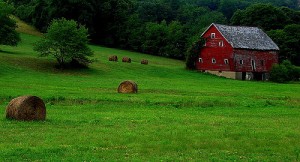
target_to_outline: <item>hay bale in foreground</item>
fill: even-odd
[[[124,81],[119,85],[118,89],[118,93],[137,93],[138,89],[138,88],[137,84],[133,81],[131,81],[127,80],[129,81]]]
[[[118,57],[115,55],[109,57],[109,61],[113,61],[117,62],[118,61]]]
[[[38,120],[45,120],[46,118],[46,108],[44,103],[43,100],[38,97],[34,96],[22,96],[11,100],[6,109],[6,118],[11,119],[27,121]]]
[[[141,64],[148,65],[148,60],[142,59]]]
[[[127,57],[123,57],[122,59],[122,63],[123,62],[131,63],[131,58]]]

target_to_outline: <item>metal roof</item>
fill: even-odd
[[[279,48],[272,40],[269,36],[260,29],[256,27],[233,26],[230,26],[218,24],[211,24],[213,25],[217,28],[224,37],[233,47],[234,48],[248,49],[259,50],[279,50]]]

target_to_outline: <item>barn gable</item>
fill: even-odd
[[[263,50],[279,50],[279,48],[272,40],[269,36],[260,29],[256,27],[250,27],[234,26],[230,26],[217,24],[213,24],[224,37],[233,47],[233,48],[242,49]]]

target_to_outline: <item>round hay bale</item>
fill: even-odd
[[[115,55],[109,57],[109,61],[113,61],[117,62],[118,61],[118,57]]]
[[[141,64],[148,65],[148,60],[143,59],[141,62]]]
[[[6,109],[6,118],[11,119],[26,121],[39,120],[45,120],[46,116],[46,108],[44,103],[43,100],[38,97],[34,96],[22,96],[11,100]]]
[[[118,93],[136,93],[138,92],[138,88],[137,84],[133,81],[131,81],[127,80],[129,81],[124,81],[119,85],[118,89]]]
[[[127,57],[123,57],[122,59],[122,63],[123,62],[131,63],[131,58]]]

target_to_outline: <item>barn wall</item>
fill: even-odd
[[[203,47],[200,53],[199,58],[202,58],[202,62],[199,62],[199,60],[196,60],[196,68],[199,70],[206,70],[227,71],[232,71],[234,70],[234,66],[233,49],[232,47],[221,34],[214,26],[212,26],[206,31],[208,32],[204,33],[202,37],[206,39],[206,43],[205,47]],[[211,33],[215,33],[215,38],[211,38]],[[212,59],[216,59],[216,63],[212,63]],[[225,64],[225,59],[228,59],[228,64]],[[223,47],[218,44],[220,43],[223,42]]]
[[[242,76],[242,72],[225,71],[215,71],[207,70],[204,72],[208,73],[222,77],[228,78],[232,79],[243,80]]]
[[[238,49],[234,49],[233,54],[234,52],[235,67],[235,71],[240,72],[269,72],[271,69],[273,64],[278,63],[278,52],[276,51],[262,51],[252,50]],[[241,64],[241,60],[243,60],[243,64]],[[256,65],[252,67],[252,64]]]

